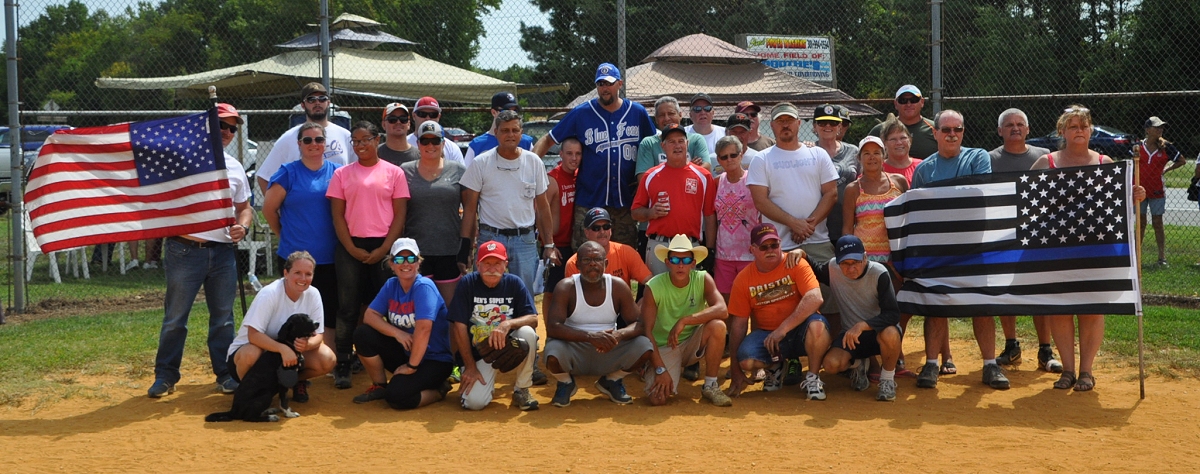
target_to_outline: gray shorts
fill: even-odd
[[[677,394],[681,375],[683,368],[691,365],[700,361],[704,354],[704,335],[703,326],[695,330],[689,338],[680,342],[680,344],[673,349],[668,346],[659,346],[659,353],[667,371],[671,376],[675,390],[672,394]],[[656,375],[652,367],[648,367],[644,375],[645,393],[649,394]]]
[[[620,370],[630,372],[634,370],[633,364],[647,352],[652,350],[652,343],[643,335],[636,338],[621,342],[607,353],[600,353],[592,344],[584,342],[572,342],[552,339],[548,340],[543,351],[546,359],[553,357],[557,359],[561,368],[567,373],[574,375],[606,375]]]

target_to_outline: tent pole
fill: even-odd
[[[320,37],[319,39],[321,51],[321,81],[326,90],[332,93],[330,71],[330,48],[328,0],[320,0]]]

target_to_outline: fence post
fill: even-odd
[[[942,92],[943,88],[942,81],[942,9],[943,0],[931,0],[930,4],[931,8],[930,12],[931,16],[931,87],[933,110],[935,114],[942,110]]]
[[[320,32],[319,39],[321,54],[321,82],[331,96],[333,93],[331,85],[330,60],[330,48],[329,23],[328,0],[320,0]]]
[[[20,133],[16,39],[17,30],[16,11],[16,4],[14,0],[5,0],[5,17],[6,31],[8,114],[10,127],[11,159],[10,191],[12,243],[11,271],[13,276],[14,288],[12,305],[17,314],[25,311],[25,271],[24,224],[23,220],[24,212],[22,182],[24,178],[23,167],[23,148]],[[0,324],[4,317],[0,314]]]
[[[628,77],[628,72],[626,69],[626,15],[625,0],[617,0],[617,67],[623,74],[622,78]],[[619,97],[625,98],[626,94],[626,89],[625,82],[623,79]]]

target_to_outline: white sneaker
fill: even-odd
[[[778,362],[767,369],[763,387],[763,391],[768,392],[776,391],[783,387],[784,365],[782,362]]]
[[[140,262],[136,259],[134,259],[129,262],[128,262],[123,270],[128,271],[140,267]]]
[[[869,388],[870,382],[868,373],[870,364],[869,359],[864,358],[862,359],[857,359],[850,370],[851,388],[856,391],[863,391]]]
[[[826,396],[823,383],[817,375],[809,373],[804,381],[801,385],[802,389],[806,390],[808,400],[825,400]]]
[[[142,266],[143,269],[157,269],[158,267],[158,263],[153,261],[147,261],[149,262],[145,262]]]

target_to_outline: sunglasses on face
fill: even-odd
[[[319,144],[323,144],[326,142],[326,138],[323,136],[318,136],[316,137],[303,137],[299,139],[304,145],[310,145],[314,142]]]
[[[388,116],[386,119],[387,122],[391,124],[400,123],[409,123],[410,120],[408,116]]]
[[[778,249],[780,248],[780,242],[772,242],[774,243],[764,244],[758,245],[757,248],[761,251],[765,252],[766,251]]]
[[[682,257],[672,256],[668,256],[668,263],[676,265],[685,265],[692,264],[695,260],[693,256]]]
[[[408,255],[406,256],[398,255],[393,257],[392,261],[396,264],[409,264],[418,263],[419,257],[415,255]]]
[[[324,103],[329,101],[329,96],[310,96],[305,98],[305,102],[310,104],[319,103]]]
[[[413,113],[419,117],[429,119],[434,119],[439,118],[440,112],[436,111],[417,111]]]
[[[758,118],[758,112],[744,112],[745,115],[750,118]]]
[[[831,120],[816,120],[815,122],[817,126],[822,127],[832,126],[836,126],[840,125],[840,122]]]
[[[420,145],[424,145],[428,146],[433,145],[438,145],[442,143],[443,139],[438,137],[422,137],[418,140]]]
[[[916,104],[918,103],[923,99],[913,96],[907,97],[901,97],[894,100],[900,105]]]
[[[228,124],[224,122],[219,122],[219,126],[221,130],[227,130],[231,132],[232,133],[236,133],[238,129],[238,127],[237,126]]]
[[[730,160],[735,158],[740,155],[733,153],[731,154],[717,156],[719,161],[723,161]]]
[[[594,232],[607,231],[612,229],[612,225],[610,224],[606,224],[602,225],[594,225],[588,228],[590,229],[590,230]]]
[[[963,125],[958,127],[942,127],[939,129],[942,134],[950,134],[951,132],[958,133],[963,133],[964,129]]]
[[[692,106],[692,112],[698,113],[701,112],[710,112],[714,109],[712,105],[706,105],[704,106]]]
[[[357,147],[357,146],[369,144],[377,139],[377,137],[372,137],[360,140],[351,139],[352,146]]]

